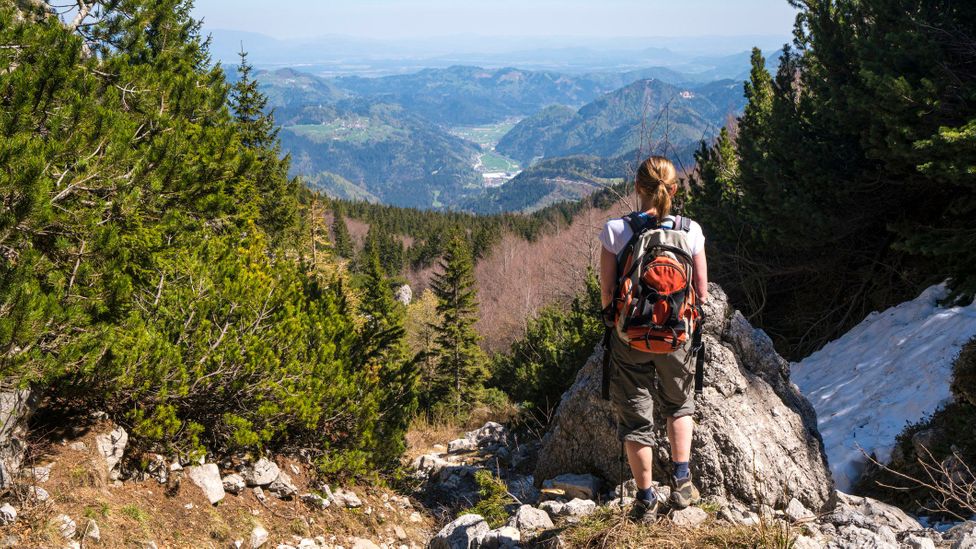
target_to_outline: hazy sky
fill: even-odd
[[[376,38],[406,38],[469,34],[488,36],[584,36],[588,37],[734,35],[789,35],[795,13],[786,0],[345,0],[196,0],[195,15],[204,18],[206,28],[239,30],[257,32],[280,38],[338,34]]]

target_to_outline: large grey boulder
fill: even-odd
[[[514,549],[520,546],[521,534],[518,529],[508,526],[504,526],[490,531],[486,534],[473,542],[472,548],[479,549]]]
[[[696,483],[705,496],[717,496],[747,504],[764,503],[783,509],[793,497],[809,509],[819,511],[827,504],[833,485],[812,406],[789,381],[789,363],[774,352],[770,339],[760,330],[753,329],[739,313],[732,311],[720,286],[710,284],[710,300],[706,304],[705,341],[708,348],[704,393],[696,398],[695,428],[691,466]],[[578,374],[572,387],[563,396],[552,424],[543,441],[534,478],[547,479],[566,473],[595,473],[616,484],[630,477],[628,469],[620,479],[620,444],[616,437],[615,420],[610,403],[601,399],[602,349],[598,348]],[[663,418],[657,417],[657,447],[654,470],[655,478],[668,478],[670,464]]]
[[[244,471],[243,477],[247,486],[265,486],[270,484],[276,480],[280,474],[280,470],[276,463],[266,458],[261,458],[250,467],[246,468]]]
[[[508,526],[515,528],[521,531],[530,531],[543,530],[553,528],[554,525],[547,512],[533,507],[527,504],[519,507],[515,514],[509,519]]]
[[[491,530],[482,516],[474,514],[464,514],[442,528],[429,543],[429,549],[467,549],[471,547],[486,535]]]
[[[850,495],[839,491],[834,491],[833,506],[825,517],[826,521],[838,526],[851,525],[871,530],[876,532],[883,526],[896,534],[901,532],[922,530],[921,524],[915,519],[897,507],[866,497]]]
[[[215,504],[221,501],[225,496],[225,492],[219,469],[217,465],[213,463],[209,463],[204,465],[187,467],[185,470],[190,480],[202,490],[210,503]]]
[[[0,386],[0,489],[6,489],[11,487],[21,467],[26,449],[27,423],[30,417],[36,409],[38,402],[38,394],[29,389],[17,389]]]

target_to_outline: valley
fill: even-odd
[[[303,177],[311,188],[339,198],[369,200],[399,206],[479,212],[530,212],[564,200],[574,200],[619,181],[638,154],[664,154],[675,158],[683,167],[690,166],[699,143],[710,139],[745,104],[740,81],[703,78],[655,68],[614,73],[565,74],[556,72],[455,66],[444,69],[426,69],[415,73],[371,78],[355,76],[325,78],[290,69],[259,72],[257,80],[282,128],[282,148],[294,158],[291,175]],[[608,161],[615,165],[614,169],[593,168],[593,164]]]
[[[499,140],[510,131],[521,120],[518,118],[511,118],[492,124],[477,126],[460,126],[449,129],[449,133],[478,144],[483,152],[477,154],[473,168],[483,175],[485,188],[497,187],[504,184],[520,173],[521,169],[520,163],[498,152],[496,146]]]

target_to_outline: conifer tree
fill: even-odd
[[[336,254],[345,259],[351,259],[354,254],[353,243],[346,224],[341,206],[337,204],[333,211],[332,236]]]
[[[365,263],[363,287],[364,291],[360,303],[361,312],[366,320],[361,330],[361,343],[353,362],[363,364],[368,371],[375,372],[380,390],[377,395],[380,420],[378,424],[375,451],[380,454],[382,463],[390,463],[400,455],[405,447],[403,436],[416,410],[417,403],[418,377],[414,361],[409,359],[404,330],[405,307],[395,299],[389,280],[381,267],[378,248],[372,247]]]
[[[454,235],[449,241],[440,265],[441,270],[431,282],[431,287],[438,300],[437,311],[441,316],[441,323],[436,326],[438,347],[437,362],[440,379],[435,381],[441,393],[452,401],[459,412],[465,397],[480,389],[488,374],[483,355],[478,345],[479,338],[474,328],[478,312],[477,294],[470,250],[462,236]]]
[[[267,98],[258,90],[258,83],[252,76],[253,68],[247,61],[247,54],[243,50],[240,54],[239,79],[231,86],[229,102],[234,113],[241,142],[250,153],[247,158],[249,162],[244,165],[243,175],[254,178],[260,219],[259,223],[278,244],[293,237],[297,227],[298,206],[297,197],[298,180],[288,178],[289,157],[283,157],[278,139],[279,130],[274,121],[273,113],[267,111]]]

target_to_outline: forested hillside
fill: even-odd
[[[692,153],[698,142],[714,134],[741,106],[741,88],[737,82],[717,82],[701,87],[679,87],[657,80],[641,80],[607,94],[575,111],[566,107],[552,107],[524,120],[498,142],[497,149],[523,163],[530,163],[534,158],[584,154],[608,158],[619,156],[638,149],[676,156],[690,162]]]
[[[923,288],[948,277],[953,291],[950,300],[969,300],[976,291],[976,253],[971,225],[976,213],[976,76],[972,53],[976,47],[976,4],[955,2],[910,2],[898,0],[817,0],[804,3],[795,30],[796,42],[785,49],[775,76],[766,72],[762,54],[755,50],[744,115],[711,146],[701,150],[691,203],[692,212],[708,229],[715,257],[709,265],[744,310],[774,337],[782,350],[794,357],[808,354],[861,320],[868,313],[916,296]]]
[[[590,101],[602,93],[613,89],[593,80],[559,73],[521,70],[513,68],[488,70],[477,67],[458,66],[445,69],[426,69],[413,74],[377,78],[341,77],[334,80],[336,86],[359,95],[374,96],[394,101],[436,123],[447,125],[470,125],[494,122],[508,117],[529,115],[550,104],[580,105]]]
[[[482,214],[509,212],[519,212],[530,213],[560,202],[573,202],[602,190],[629,186],[630,166],[637,154],[635,150],[634,153],[615,158],[602,158],[590,156],[574,156],[540,160],[502,186],[488,189],[478,197],[462,204],[463,208]]]
[[[655,146],[689,164],[699,140],[713,136],[726,119],[742,109],[741,83],[653,68],[619,73],[567,74],[506,68],[493,70],[460,66],[378,78],[348,77],[325,79],[290,69],[258,72],[256,78],[284,129],[281,135],[284,150],[293,156],[292,174],[304,176],[312,188],[338,198],[376,201],[393,205],[439,209],[462,209],[475,212],[532,211],[558,201],[584,197],[618,175],[599,175],[596,169],[580,170],[579,159],[557,160],[563,156],[590,155],[602,162],[642,149],[645,153]],[[514,181],[510,178],[543,156],[552,161]],[[666,78],[662,80],[633,81],[649,77]],[[693,78],[695,84],[678,84]]]
[[[382,202],[396,205],[440,208],[453,206],[482,190],[482,176],[471,167],[479,148],[475,144],[452,135],[418,115],[408,112],[401,105],[362,99],[351,99],[327,106],[308,106],[278,109],[277,116],[283,127],[281,134],[282,147],[293,156],[291,174],[308,176],[314,187],[335,196],[352,198],[373,197]],[[356,189],[350,190],[347,182],[352,182]],[[328,175],[337,175],[346,180],[337,179]]]

